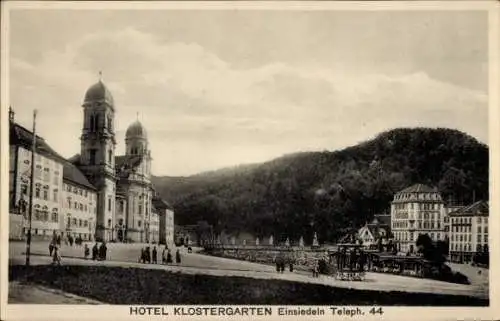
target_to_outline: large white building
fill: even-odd
[[[151,163],[152,159],[146,130],[138,120],[133,123],[126,130],[125,147],[125,155],[115,156],[116,145],[114,119],[116,110],[113,96],[100,79],[86,91],[82,105],[83,111],[82,133],[80,139],[80,153],[67,160],[60,156],[40,136],[36,139],[34,213],[32,222],[33,234],[51,237],[53,233],[59,233],[64,236],[73,235],[88,240],[92,239],[108,241],[154,242],[165,243],[173,222],[173,209],[165,201],[161,211],[153,207],[153,186],[151,182]],[[11,237],[24,237],[27,226],[27,214],[30,187],[32,132],[16,123],[14,119],[14,112],[10,110],[10,187]],[[161,215],[168,215],[168,219],[162,220]]]
[[[415,184],[395,194],[391,207],[391,222],[394,239],[399,247],[399,251],[413,253],[417,251],[416,243],[417,239],[420,234],[428,234],[433,241],[445,240],[447,236],[445,228],[445,219],[447,212],[445,205],[439,192],[434,188],[421,184]]]
[[[480,253],[484,251],[488,251],[488,243],[489,233],[488,228],[489,206],[487,201],[478,201],[473,204],[453,211],[449,213],[450,227],[450,242],[449,253],[450,261],[457,262],[470,262],[473,258],[475,254]]]

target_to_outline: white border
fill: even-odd
[[[1,108],[0,113],[2,122],[0,137],[2,139],[0,164],[2,183],[0,199],[1,213],[0,220],[2,248],[0,252],[1,268],[0,281],[1,319],[16,320],[71,320],[122,319],[142,318],[163,320],[175,317],[155,316],[129,316],[128,306],[34,305],[7,305],[8,225],[8,183],[9,172],[7,111],[9,99],[8,83],[9,65],[8,49],[9,45],[9,11],[17,9],[75,9],[153,10],[162,9],[189,10],[216,10],[227,9],[250,10],[352,10],[357,11],[442,10],[446,11],[457,10],[489,10],[489,72],[489,137],[490,159],[490,199],[491,205],[490,224],[490,249],[491,253],[490,280],[490,308],[445,308],[384,307],[385,314],[381,317],[365,315],[366,319],[410,320],[419,319],[492,319],[500,317],[500,289],[496,286],[500,279],[500,216],[500,200],[498,186],[500,171],[500,138],[499,85],[498,73],[499,69],[499,18],[498,1],[467,1],[377,2],[373,1],[361,2],[247,2],[106,2],[86,2],[14,1],[1,3],[1,20]],[[196,320],[227,319],[231,317],[184,317]],[[286,319],[295,320],[304,318],[287,316]],[[257,320],[264,317],[250,317]],[[331,315],[323,317],[331,319]],[[336,316],[335,319],[345,319]]]

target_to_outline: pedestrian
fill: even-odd
[[[100,247],[99,250],[99,256],[100,260],[106,260],[107,250],[106,244],[107,243],[103,242]]]
[[[57,244],[59,247],[61,244],[61,235],[57,235],[56,245]]]
[[[290,272],[293,272],[293,262],[291,261],[290,260],[289,267]]]
[[[151,251],[149,245],[147,248],[146,246],[146,251],[145,255],[146,257],[146,261],[147,263],[151,263]]]
[[[156,246],[154,246],[152,252],[152,260],[153,264],[157,264],[157,251]]]
[[[181,258],[179,249],[177,249],[176,254],[176,263],[179,264],[181,263]]]
[[[53,252],[53,259],[52,264],[55,265],[61,265],[61,258],[59,250],[59,247],[55,246]]]
[[[319,262],[317,259],[314,263],[313,270],[313,277],[318,277],[319,275]]]
[[[99,252],[98,247],[98,243],[96,242],[92,249],[92,260],[94,260],[98,259],[98,254]]]
[[[172,250],[168,249],[167,256],[167,264],[169,264],[173,263],[171,251]]]
[[[85,259],[88,259],[88,257],[90,253],[90,251],[87,245],[88,244],[85,244],[84,249],[84,255]]]
[[[54,249],[54,244],[51,242],[49,245],[49,256],[52,256],[52,253]]]
[[[139,263],[145,263],[145,250],[146,249],[142,248],[141,249],[139,260]]]

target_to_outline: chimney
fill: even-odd
[[[14,122],[14,118],[15,114],[11,106],[9,108],[9,121],[13,123]]]

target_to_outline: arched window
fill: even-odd
[[[108,124],[107,126],[109,131],[112,131],[113,130],[112,125],[112,119],[111,115],[108,115],[107,120],[108,120]]]
[[[35,196],[36,198],[40,198],[41,186],[41,184],[37,183],[35,186]]]
[[[53,208],[52,213],[52,214],[51,218],[52,222],[58,222],[58,215],[57,208]]]
[[[47,206],[44,206],[42,210],[43,216],[43,221],[47,222],[49,221],[48,208]]]
[[[99,115],[95,115],[94,117],[95,117],[94,121],[95,131],[99,131],[98,130],[100,126],[99,121]]]

